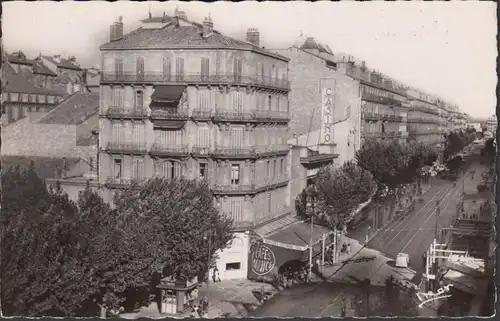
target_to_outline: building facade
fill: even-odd
[[[60,55],[48,56],[44,56],[40,55],[37,59],[53,73],[58,76],[53,79],[52,84],[53,88],[65,93],[69,95],[78,92],[83,92],[85,89],[85,72],[79,65],[74,56],[64,59]]]
[[[446,124],[443,111],[429,95],[413,89],[407,89],[408,108],[408,130],[410,139],[422,143],[432,145],[442,144],[444,142],[443,129]]]
[[[100,86],[99,163],[99,181],[112,189],[125,186],[132,180],[143,180],[153,177],[203,179],[208,181],[214,196],[215,206],[234,220],[235,237],[233,244],[219,254],[218,267],[222,278],[239,278],[247,276],[248,242],[248,231],[290,212],[288,189],[289,148],[287,144],[287,128],[289,120],[288,99],[287,58],[262,49],[258,45],[259,33],[250,29],[245,42],[226,37],[215,31],[210,16],[201,25],[176,14],[175,16],[151,17],[142,21],[142,28],[124,35],[122,19],[111,26],[110,42],[102,46],[102,73]]]

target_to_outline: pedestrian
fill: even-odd
[[[351,251],[351,243],[348,243],[347,248],[347,254],[350,255]]]
[[[345,317],[346,315],[346,304],[345,299],[342,299],[341,304],[341,317]]]

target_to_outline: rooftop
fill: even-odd
[[[13,167],[19,166],[21,170],[28,169],[32,160],[34,163],[35,170],[39,177],[43,179],[57,177],[63,165],[63,158],[53,157],[25,156],[20,156],[2,155],[2,166],[4,170]],[[70,168],[81,160],[78,158],[66,158],[66,168]]]
[[[52,63],[58,67],[68,69],[78,70],[82,70],[80,67],[73,62],[68,59],[60,58],[60,60],[59,62],[54,59],[54,57],[48,56],[43,56],[43,58],[44,58]]]
[[[57,91],[41,88],[35,86],[29,82],[28,78],[16,72],[12,66],[7,62],[2,70],[2,76],[5,80],[6,78],[4,92],[17,93],[39,94],[54,95],[60,95]]]
[[[33,65],[33,73],[36,74],[48,75],[52,76],[56,76],[58,75],[53,72],[46,66],[41,62],[36,61]]]
[[[176,26],[174,17],[165,16],[166,26],[156,29],[151,29],[139,28],[125,35],[119,40],[109,42],[101,46],[101,50],[146,49],[223,49],[249,50],[269,56],[285,61],[290,61],[286,57],[273,53],[258,46],[223,35],[216,30],[208,37],[203,37],[201,24],[182,19],[183,23]],[[158,20],[163,21],[163,17],[146,18],[146,22],[155,22]]]
[[[11,54],[7,54],[7,60],[11,63],[17,64],[32,65],[33,63],[33,61],[28,59],[22,55]]]
[[[90,117],[98,112],[99,108],[99,93],[84,93],[78,92],[73,94],[63,101],[45,116],[39,120],[39,123],[44,124],[61,124],[76,125],[82,123]]]

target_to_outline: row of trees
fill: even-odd
[[[316,211],[318,220],[328,226],[343,225],[347,218],[358,205],[368,200],[371,195],[376,191],[374,198],[380,201],[395,201],[402,191],[404,186],[415,181],[419,182],[423,175],[422,168],[426,165],[431,166],[437,159],[437,151],[427,145],[415,142],[403,143],[394,140],[390,141],[384,141],[372,139],[366,139],[356,155],[356,162],[349,162],[337,169],[330,166],[323,169],[318,173],[315,185],[307,188],[297,197],[296,204],[297,213],[301,216],[307,216],[306,211],[307,194],[315,193],[318,201]]]
[[[174,275],[178,279],[190,279],[206,270],[209,245],[203,236],[208,231],[212,231],[211,258],[218,249],[224,249],[232,238],[231,221],[223,216],[214,208],[212,196],[206,184],[198,181],[153,179],[142,185],[134,185],[116,195],[115,202],[116,208],[112,208],[95,192],[88,188],[81,194],[77,202],[72,202],[59,186],[48,190],[32,168],[22,173],[18,168],[5,171],[2,175],[3,192],[1,261],[2,289],[2,306],[4,315],[37,316],[94,316],[103,311],[117,311],[126,299],[131,290],[141,288],[154,293],[156,285],[161,277]]]
[[[457,153],[463,150],[466,146],[470,144],[477,138],[475,130],[473,131],[465,131],[452,132],[446,135],[446,139],[445,146],[443,153],[445,160]]]

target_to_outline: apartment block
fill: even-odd
[[[230,247],[219,254],[218,267],[222,278],[246,277],[249,242],[248,231],[290,212],[290,199],[288,194],[289,150],[287,136],[289,118],[288,101],[289,88],[287,69],[288,59],[259,47],[259,32],[253,28],[248,31],[246,42],[227,37],[214,30],[213,20],[208,16],[202,24],[191,21],[185,15],[150,17],[142,21],[141,28],[124,35],[122,19],[112,25],[110,41],[102,46],[102,69],[100,86],[99,157],[99,181],[111,189],[123,188],[133,180],[141,181],[153,177],[201,179],[208,181],[214,196],[215,205],[234,220],[235,241]]]

